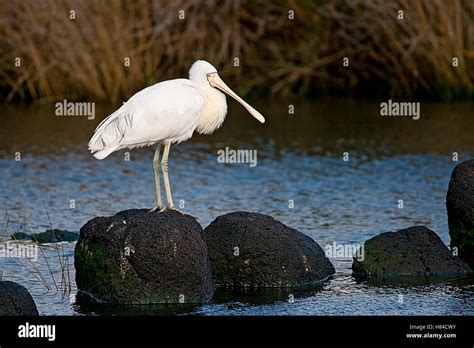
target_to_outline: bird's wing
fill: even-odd
[[[165,81],[146,88],[136,94],[116,111],[101,122],[96,129],[94,134],[89,143],[89,149],[92,153],[102,151],[102,155],[96,157],[104,158],[113,151],[124,147],[145,146],[165,139],[176,138],[188,133],[192,134],[204,106],[204,98],[192,81],[184,79]]]

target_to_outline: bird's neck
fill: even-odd
[[[227,112],[227,107],[226,98],[224,94],[218,90],[209,86],[208,88],[202,88],[201,91],[205,99],[203,111],[196,127],[196,131],[202,134],[209,134],[213,132],[221,126],[226,116]]]

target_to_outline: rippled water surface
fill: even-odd
[[[323,101],[256,101],[252,102],[266,117],[268,122],[262,126],[233,102],[223,127],[211,136],[196,135],[188,142],[172,147],[169,164],[174,201],[184,203],[185,210],[198,217],[204,228],[218,215],[237,210],[246,210],[269,214],[310,236],[323,247],[331,243],[359,243],[381,232],[422,224],[436,231],[445,243],[449,243],[445,202],[445,196],[450,174],[454,166],[453,153],[459,153],[459,160],[469,159],[474,147],[473,105],[468,103],[447,104],[421,103],[421,120],[416,121],[409,118],[384,118],[379,115],[379,101],[356,101],[331,99]],[[154,148],[131,150],[129,162],[124,151],[115,153],[105,160],[97,162],[87,151],[87,143],[98,122],[115,108],[111,106],[97,106],[95,120],[78,117],[56,117],[53,104],[25,108],[9,106],[0,108],[0,164],[1,168],[0,205],[1,213],[10,215],[7,227],[4,220],[0,232],[6,235],[22,230],[40,232],[50,227],[43,203],[47,205],[53,227],[75,231],[95,215],[110,215],[122,209],[154,206],[154,184],[151,164]],[[41,314],[93,314],[132,313],[224,315],[333,315],[381,314],[474,315],[474,281],[468,278],[429,284],[378,286],[356,282],[351,276],[351,260],[332,259],[338,274],[320,287],[310,289],[233,292],[218,291],[212,303],[200,306],[162,306],[127,308],[93,306],[76,299],[73,263],[73,243],[63,243],[58,251],[52,246],[43,247],[43,251],[60,282],[57,252],[69,258],[72,292],[66,295],[53,291],[45,291],[45,286],[30,273],[32,266],[26,261],[4,258],[0,262],[3,277],[21,283],[32,292]],[[245,164],[222,164],[217,162],[217,151],[225,148],[257,150],[258,160],[256,168]],[[51,277],[41,254],[36,266]],[[294,104],[296,114],[288,114],[288,104]],[[296,296],[293,304],[287,300],[290,294]],[[342,159],[347,151],[349,162]],[[399,209],[399,200],[403,200],[403,208]]]

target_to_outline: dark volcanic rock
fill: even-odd
[[[449,230],[451,238],[451,249],[457,248],[460,257],[474,268],[474,160],[470,160],[458,164],[453,171],[449,185],[446,202],[447,206],[448,220]]]
[[[38,316],[38,311],[36,305],[32,297],[26,288],[16,283],[9,281],[0,281],[0,316]]]
[[[356,277],[367,277],[376,278],[406,276],[456,276],[469,273],[469,267],[461,260],[457,257],[454,257],[451,252],[443,243],[436,233],[424,226],[415,226],[394,232],[386,232],[378,235],[366,241],[364,245],[364,260],[358,260],[354,257],[352,269]]]
[[[79,289],[98,300],[115,303],[134,304],[175,303],[195,303],[209,301],[213,294],[213,286],[209,260],[206,246],[202,237],[202,227],[195,219],[175,211],[169,211],[152,213],[145,209],[134,209],[121,212],[111,217],[98,217],[86,223],[80,230],[80,237],[75,250],[76,281]]]
[[[267,215],[247,212],[234,212],[216,218],[205,230],[205,240],[208,247],[215,284],[226,286],[278,287],[291,286],[298,286],[313,283],[324,279],[335,273],[334,267],[326,257],[324,252],[314,240],[300,232],[287,226]]]

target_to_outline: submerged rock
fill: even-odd
[[[24,232],[17,232],[11,235],[11,237],[12,239],[17,240],[30,240],[32,239],[32,235]]]
[[[35,242],[42,243],[52,243],[61,242],[65,241],[70,242],[78,240],[79,234],[74,232],[70,232],[65,230],[53,229],[53,230],[49,229],[44,232],[32,234],[28,234],[23,232],[19,232],[12,234],[12,239],[19,240],[25,240],[29,239]]]
[[[31,295],[25,287],[14,282],[8,281],[0,281],[0,316],[38,316],[38,311],[36,305]]]
[[[204,231],[205,239],[209,252],[214,280],[217,285],[226,286],[274,287],[300,286],[323,280],[335,272],[334,268],[319,245],[311,238],[300,232],[287,226],[267,215],[247,212],[234,212],[216,218]]]
[[[399,230],[395,232],[386,232],[378,235],[366,241],[364,247],[363,260],[354,257],[352,268],[355,277],[383,278],[387,278],[403,276],[459,276],[470,272],[469,266],[457,257],[453,256],[451,252],[444,244],[436,233],[424,226],[415,226],[405,229]]]
[[[461,163],[456,166],[452,173],[447,194],[446,203],[447,207],[449,231],[451,238],[451,249],[457,248],[460,258],[464,259],[470,266],[474,268],[474,160],[470,160]]]
[[[205,302],[211,299],[213,294],[213,286],[209,260],[206,246],[202,237],[202,226],[193,218],[175,211],[151,212],[145,209],[133,209],[118,213],[114,216],[93,218],[80,229],[80,238],[75,249],[76,282],[79,289],[97,300],[114,303],[135,304],[174,303],[192,303]]]
[[[70,242],[79,240],[79,234],[74,232],[64,231],[66,230],[53,229],[53,230],[49,229],[44,232],[35,234],[32,235],[32,240],[41,243],[52,243],[65,241]]]

